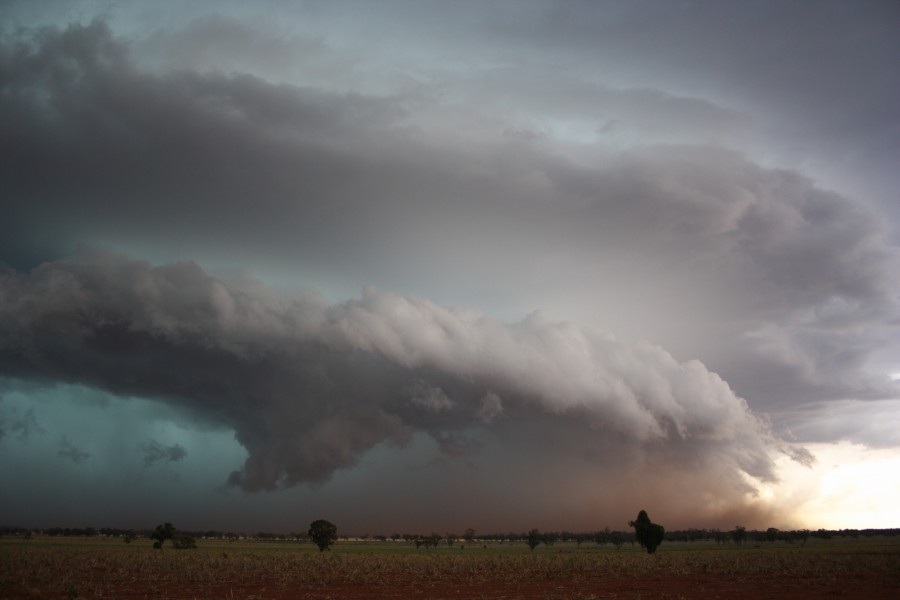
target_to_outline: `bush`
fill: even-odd
[[[197,547],[195,538],[193,536],[186,534],[176,534],[172,539],[172,544],[175,549],[193,549]]]
[[[309,537],[318,547],[321,553],[328,548],[337,540],[337,529],[335,525],[326,520],[320,519],[311,523],[308,532]]]

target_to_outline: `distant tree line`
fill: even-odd
[[[900,535],[900,528],[870,529],[811,530],[807,529],[785,530],[770,528],[763,530],[748,529],[737,526],[733,529],[697,528],[665,531],[664,542],[697,542],[712,541],[722,544],[745,543],[802,543],[810,539],[859,538]],[[471,529],[462,534],[412,533],[341,535],[340,539],[356,539],[413,544],[420,539],[423,549],[446,545],[457,547],[479,543],[526,543],[531,531],[478,533]],[[32,528],[9,526],[0,526],[0,537],[23,537],[27,534],[34,536],[108,537],[150,540],[155,529],[96,528],[92,527],[72,528],[68,527]],[[608,528],[587,532],[557,531],[538,532],[542,539],[539,543],[551,546],[554,542],[620,546],[637,544],[634,530],[612,530]],[[310,542],[307,533],[276,533],[266,532],[242,533],[214,530],[178,530],[197,539],[261,541],[266,542]]]

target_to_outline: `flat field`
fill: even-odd
[[[330,552],[320,554],[311,544],[241,541],[200,541],[196,550],[152,549],[150,540],[139,539],[128,545],[115,538],[58,538],[40,536],[30,540],[0,538],[0,598],[19,599],[93,598],[124,599],[338,599],[462,598],[579,600],[606,598],[648,599],[775,598],[900,598],[900,538],[810,540],[805,544],[716,545],[710,542],[664,543],[653,557],[637,548],[559,543],[530,552],[525,544],[491,543],[418,550],[404,543],[339,541]]]

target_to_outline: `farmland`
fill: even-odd
[[[152,550],[146,538],[125,545],[120,538],[62,538],[38,536],[33,539],[0,538],[0,598],[244,599],[409,598],[587,599],[596,598],[800,598],[834,596],[857,598],[900,598],[900,541],[895,536],[860,539],[811,540],[806,544],[717,545],[711,542],[667,543],[652,557],[629,545],[617,550],[611,545],[560,543],[530,551],[524,544],[479,543],[419,550],[407,543],[339,541],[330,552],[320,553],[309,543],[201,540],[196,550]]]

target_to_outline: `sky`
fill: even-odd
[[[0,460],[2,525],[147,528],[168,520],[183,529],[296,532],[325,517],[343,533],[624,529],[642,508],[667,528],[900,528],[900,78],[900,5],[891,1],[564,1],[118,2],[13,0],[0,4]]]

